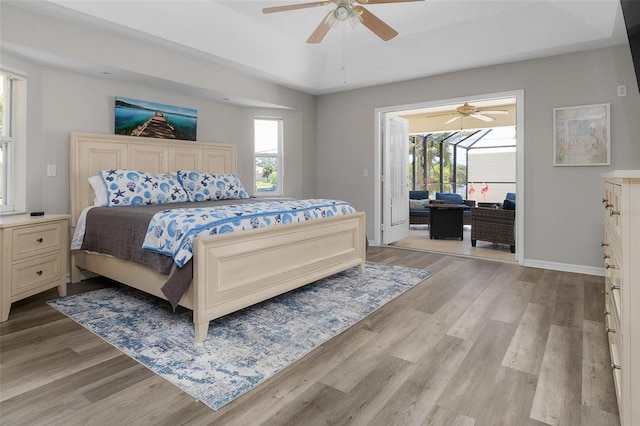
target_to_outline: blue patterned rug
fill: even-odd
[[[428,271],[367,262],[365,275],[361,275],[353,268],[211,322],[206,343],[195,346],[191,311],[180,308],[174,313],[166,302],[125,286],[112,287],[52,300],[49,304],[120,350],[215,410],[259,384],[431,275]]]

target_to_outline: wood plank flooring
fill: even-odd
[[[55,289],[13,304],[9,321],[0,324],[0,424],[5,425],[428,425],[620,425],[604,327],[603,278],[523,267],[515,264],[384,247],[371,247],[367,253],[370,261],[431,270],[434,275],[253,390],[214,412],[44,303],[57,296]],[[83,292],[108,284],[98,279],[69,287],[69,293]]]
[[[453,239],[430,239],[430,237],[428,225],[411,225],[408,237],[393,243],[390,246],[416,249],[447,254],[457,254],[489,259],[495,259],[516,262],[516,255],[511,253],[508,245],[498,244],[494,244],[490,242],[477,241],[477,247],[472,247],[470,238],[471,234],[471,227],[465,226],[463,232],[463,240]]]

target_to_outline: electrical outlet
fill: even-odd
[[[623,97],[626,96],[627,86],[625,85],[621,85],[617,87],[617,93],[619,97]]]
[[[55,177],[56,175],[56,165],[47,165],[47,176],[50,177]]]

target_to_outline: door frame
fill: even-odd
[[[524,249],[524,223],[525,201],[524,168],[524,89],[468,96],[455,98],[375,108],[374,113],[375,138],[374,147],[374,232],[372,245],[381,245],[382,239],[382,185],[381,181],[382,165],[382,141],[383,113],[396,113],[400,111],[407,110],[440,106],[444,105],[512,97],[516,98],[516,192],[518,196],[518,207],[516,211],[516,260],[517,264],[523,264],[525,256]]]

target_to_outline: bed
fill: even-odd
[[[193,278],[191,284],[179,301],[179,305],[192,310],[195,340],[200,343],[206,339],[209,321],[352,267],[358,267],[359,273],[364,273],[366,251],[365,216],[362,211],[352,214],[329,217],[302,223],[296,223],[196,238],[193,249]],[[70,186],[71,232],[72,236],[82,211],[93,204],[94,194],[88,179],[102,170],[122,169],[142,170],[152,173],[168,173],[178,170],[198,170],[210,173],[236,173],[236,146],[217,143],[167,140],[138,137],[73,132],[70,136]],[[160,289],[168,277],[148,267],[112,256],[81,250],[72,250],[71,255],[71,283],[80,282],[82,270],[101,275],[161,298],[167,299]]]

